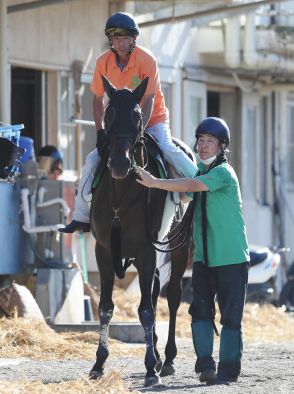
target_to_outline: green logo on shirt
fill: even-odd
[[[141,79],[137,76],[132,76],[131,88],[132,90],[136,88],[141,83]]]

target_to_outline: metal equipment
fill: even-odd
[[[44,316],[52,323],[81,323],[85,318],[83,277],[78,265],[73,264],[71,248],[71,234],[62,235],[57,230],[65,221],[67,215],[74,204],[75,190],[74,182],[45,179],[38,167],[33,149],[33,141],[24,137],[20,142],[20,131],[24,125],[10,126],[0,127],[0,170],[0,257],[0,286],[7,283],[7,279],[13,275],[31,273],[36,277],[35,298]],[[25,145],[24,147],[19,146],[19,142]],[[23,153],[27,153],[22,159]]]

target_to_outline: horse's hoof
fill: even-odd
[[[104,374],[103,368],[102,370],[96,370],[92,369],[89,374],[89,379],[92,380],[96,380],[101,378]]]
[[[163,376],[168,376],[175,375],[176,371],[173,363],[168,363],[170,364],[164,364],[161,370],[160,376],[165,377]]]
[[[162,382],[158,374],[157,373],[153,376],[151,376],[145,377],[145,382],[144,386],[146,387],[157,386],[162,384]]]

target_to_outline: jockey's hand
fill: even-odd
[[[106,134],[104,129],[99,129],[97,132],[97,138],[96,147],[100,158],[104,155],[109,144],[109,140]]]
[[[140,179],[136,179],[137,182],[149,188],[155,187],[155,185],[157,178],[156,178],[147,171],[145,170],[141,167],[137,166],[136,169],[136,173],[139,175]]]

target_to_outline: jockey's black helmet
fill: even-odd
[[[216,117],[208,117],[206,118],[200,122],[196,129],[195,134],[196,140],[198,141],[200,134],[209,134],[215,137],[219,140],[220,144],[225,144],[225,148],[229,145],[230,141],[230,132],[229,128],[227,124],[223,119]]]
[[[110,16],[106,22],[105,31],[106,36],[109,37],[114,35],[125,36],[130,36],[136,38],[139,34],[139,28],[138,24],[135,19],[131,14],[124,12],[117,12]]]

